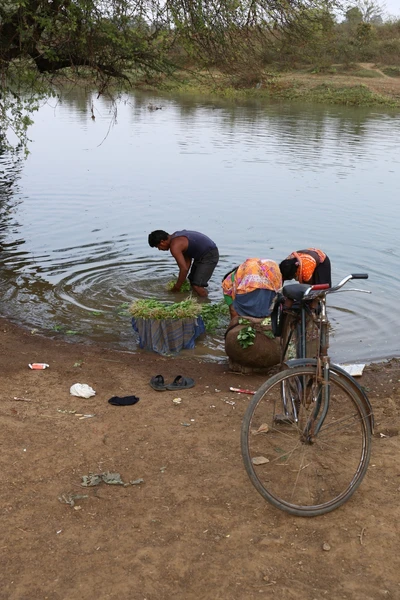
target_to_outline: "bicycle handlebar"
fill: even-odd
[[[317,284],[312,286],[304,293],[304,297],[311,298],[315,298],[322,295],[329,293],[335,292],[339,290],[349,281],[353,279],[368,279],[369,275],[366,273],[362,274],[352,274],[347,276],[343,279],[336,285],[331,287],[327,284]],[[365,290],[359,290],[353,289],[347,291],[360,291],[370,293],[369,291]]]
[[[329,284],[314,284],[311,289],[314,290],[320,290],[329,289]]]
[[[340,289],[342,287],[349,281],[353,279],[368,279],[368,274],[364,273],[366,274],[353,274],[349,275],[340,281],[336,286],[332,286],[329,290],[330,291],[336,291]]]

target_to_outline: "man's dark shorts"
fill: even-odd
[[[217,248],[213,248],[213,249],[204,254],[200,259],[194,260],[188,277],[191,284],[201,287],[208,287],[208,282],[214,271],[219,259],[219,253]]]

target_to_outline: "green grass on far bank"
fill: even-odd
[[[347,106],[400,108],[400,86],[398,97],[379,93],[368,87],[367,83],[360,83],[352,80],[352,76],[348,75],[348,83],[344,84],[342,80],[334,82],[334,77],[330,77],[328,82],[315,77],[308,77],[299,72],[266,75],[263,81],[258,83],[252,82],[247,88],[245,83],[238,84],[234,79],[215,74],[211,76],[203,73],[200,77],[181,73],[179,77],[164,81],[158,86],[171,92],[190,93],[199,93],[232,100],[249,99],[261,99],[308,102],[313,103],[342,105]]]
[[[345,86],[332,83],[323,83],[311,88],[294,85],[283,90],[273,96],[289,100],[299,100],[311,102],[350,106],[369,107],[378,106],[392,108],[400,108],[400,102],[370,90],[367,86],[361,84]]]

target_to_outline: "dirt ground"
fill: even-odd
[[[229,392],[229,386],[257,389],[266,376],[229,373],[227,364],[205,363],[193,358],[166,358],[143,352],[132,354],[40,337],[0,319],[1,385],[0,414],[1,487],[0,600],[172,600],[248,600],[273,597],[279,600],[371,600],[400,597],[399,560],[400,509],[399,404],[400,360],[366,367],[360,383],[367,389],[375,412],[376,426],[370,466],[366,478],[351,500],[335,512],[316,518],[294,518],[268,505],[252,486],[244,470],[240,450],[240,424],[250,396]],[[162,374],[169,383],[179,374],[195,378],[196,387],[180,392],[181,404],[173,404],[176,392],[155,392],[149,385],[150,376]],[[80,487],[84,474],[118,472],[126,483],[141,478],[144,482],[126,487],[102,483],[94,487]],[[72,397],[68,389],[77,382],[90,384],[97,392],[91,399]],[[134,394],[141,400],[133,406],[111,406],[108,398]],[[28,369],[31,362],[47,362],[51,367],[41,372]],[[59,498],[70,500],[72,495],[88,495],[68,505]],[[82,419],[71,411],[96,416]]]

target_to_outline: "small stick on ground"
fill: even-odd
[[[22,397],[14,397],[13,400],[16,401],[30,402],[34,402],[34,400]]]
[[[360,544],[363,545],[363,536],[366,528],[364,527],[363,527],[360,534],[358,534],[358,536],[360,539]]]
[[[115,360],[111,359],[107,359],[100,357],[97,358],[100,360],[101,360],[109,362],[121,363],[124,361]]]

